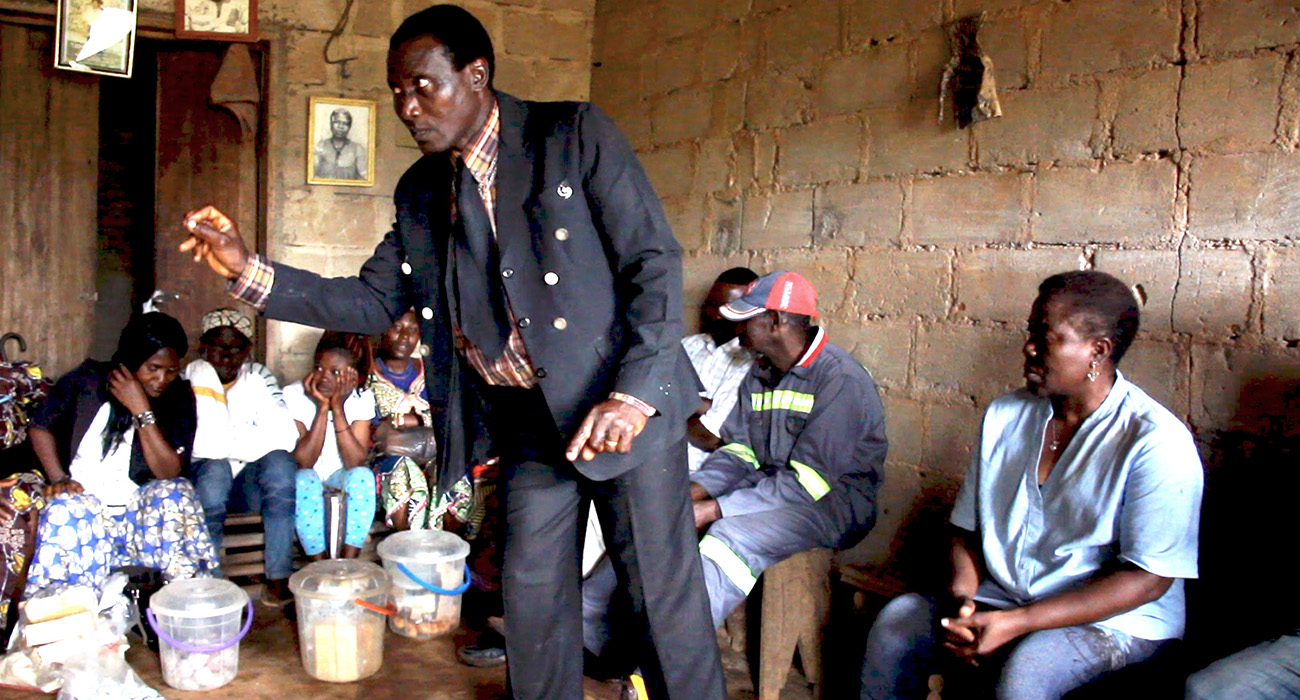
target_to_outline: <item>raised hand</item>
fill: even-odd
[[[358,388],[360,379],[357,370],[351,365],[342,370],[335,384],[335,390],[331,398],[331,408],[337,414],[342,415],[343,407],[349,395]]]
[[[318,369],[309,373],[303,380],[303,386],[305,394],[316,404],[318,408],[328,408],[331,401],[331,395],[322,390],[321,385],[321,371]]]
[[[188,236],[179,246],[179,251],[192,253],[195,262],[204,261],[218,274],[228,279],[238,278],[247,265],[249,254],[234,222],[213,206],[209,205],[187,214],[182,221]]]
[[[150,403],[143,387],[134,374],[121,365],[110,371],[108,379],[110,393],[134,416],[150,410]]]

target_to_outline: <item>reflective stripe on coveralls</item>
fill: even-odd
[[[720,539],[711,535],[706,535],[700,541],[699,548],[701,555],[713,561],[732,583],[746,595],[750,592],[756,583],[757,579],[748,565],[724,542]]]

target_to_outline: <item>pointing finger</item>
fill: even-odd
[[[565,452],[566,459],[570,461],[576,461],[580,454],[584,460],[590,460],[594,455],[594,451],[584,447],[593,430],[594,418],[589,412],[571,440]]]

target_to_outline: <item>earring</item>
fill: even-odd
[[[1098,378],[1100,374],[1098,370],[1097,371],[1098,361],[1096,360],[1092,360],[1089,366],[1091,370],[1086,374],[1088,381],[1093,382]]]

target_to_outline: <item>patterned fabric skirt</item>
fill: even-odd
[[[26,472],[0,481],[0,502],[8,506],[0,509],[0,628],[4,627],[11,601],[19,599],[22,591],[19,587],[32,556],[36,540],[39,515],[45,504],[43,496],[44,479],[36,473]]]
[[[430,498],[431,490],[426,475],[416,462],[406,457],[386,456],[375,461],[374,466],[377,478],[380,499],[385,515],[386,522],[391,528],[395,513],[405,511],[409,528],[413,530],[442,528],[444,514],[450,513],[458,519],[464,519],[472,506],[473,487],[468,476],[456,482],[448,493],[438,494],[435,499]]]
[[[137,489],[123,513],[111,513],[93,495],[63,493],[49,501],[40,519],[39,542],[29,573],[26,598],[46,588],[64,585],[91,585],[98,591],[110,573],[120,566],[138,565],[161,570],[166,581],[207,576],[217,565],[217,556],[205,527],[203,511],[189,480],[179,478],[153,481]]]

